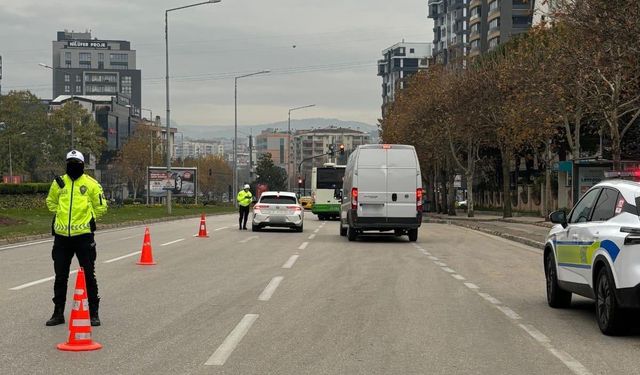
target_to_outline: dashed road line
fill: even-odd
[[[478,286],[474,284],[469,282],[465,282],[464,285],[467,286],[469,289],[476,290],[480,288]]]
[[[218,228],[213,231],[219,231],[229,228],[227,227],[220,227],[222,228]]]
[[[166,246],[176,243],[186,240],[183,238],[180,239],[176,240],[161,244],[160,246]]]
[[[308,246],[309,242],[303,242],[299,247],[298,249],[301,250],[303,250]]]
[[[452,274],[456,272],[452,269],[448,267],[441,267],[442,270],[448,273],[452,273]]]
[[[461,275],[457,274],[452,274],[451,276],[456,279],[461,281],[466,279]]]
[[[243,240],[239,241],[239,243],[246,243],[252,240],[257,239],[260,237],[258,236],[251,236]]]
[[[241,320],[212,355],[205,363],[205,365],[209,365],[222,366],[230,356],[243,338],[260,315],[256,314],[246,314]]]
[[[508,307],[501,305],[496,305],[495,307],[502,312],[508,317],[511,319],[515,320],[519,320],[522,318],[517,313]]]
[[[102,263],[106,263],[105,264],[114,262],[130,257],[137,255],[141,253],[141,251],[137,251],[132,253],[131,253],[118,257],[107,260]]]
[[[499,300],[486,293],[484,293],[478,292],[478,293],[482,298],[495,305],[500,305],[501,303]]]
[[[36,285],[49,281],[54,280],[56,276],[52,276],[50,277],[49,277],[38,280],[20,285],[9,289],[15,291],[27,288]],[[78,272],[78,270],[74,270],[69,273],[69,276]]]
[[[314,230],[314,233],[318,233],[320,229],[321,228],[318,228]]]
[[[434,256],[428,256],[429,259],[434,261],[438,261],[440,259]]]
[[[316,236],[316,234],[311,234],[308,238],[309,240],[313,240]]]
[[[282,267],[282,268],[287,269],[293,268],[292,267],[297,260],[299,256],[300,255],[292,255]]]
[[[41,240],[43,241],[38,241],[25,243],[13,245],[8,246],[0,247],[0,251],[16,248],[24,247],[34,245],[51,242],[53,242],[53,240]]]
[[[434,263],[439,266],[442,267],[447,267],[447,264],[442,262],[436,261]]]
[[[270,300],[270,299],[279,285],[283,279],[283,277],[281,276],[277,276],[272,279],[267,286],[263,291],[258,298],[258,300],[262,301],[266,301]]]

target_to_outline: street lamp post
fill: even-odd
[[[287,175],[288,173],[287,180],[288,182],[287,187],[288,187],[287,191],[291,191],[291,163],[293,162],[291,158],[292,157],[291,134],[291,112],[311,107],[315,107],[315,104],[311,104],[305,106],[297,107],[289,109],[288,114],[288,152]]]
[[[232,189],[234,205],[237,206],[237,202],[235,198],[237,194],[238,184],[237,159],[237,152],[238,144],[237,146],[238,126],[238,112],[237,103],[238,81],[239,79],[257,75],[270,73],[270,70],[264,70],[256,72],[247,74],[235,77],[234,82],[234,128],[233,151],[233,189]]]
[[[153,130],[154,125],[151,125],[151,129],[149,129],[150,137],[150,166],[154,165],[153,164],[153,140],[154,128]],[[153,119],[153,113],[151,109],[141,108],[141,110],[148,111],[150,112],[151,123],[154,124]]]
[[[175,8],[165,10],[165,47],[166,69],[166,74],[165,78],[166,84],[166,126],[167,146],[165,150],[166,156],[167,175],[170,175],[171,171],[170,144],[170,111],[169,76],[169,55],[168,50],[169,46],[168,41],[168,16],[169,12],[180,10],[197,6],[216,3],[218,3],[222,0],[210,0],[202,2]],[[171,214],[172,211],[171,206],[171,190],[167,189],[167,213]]]

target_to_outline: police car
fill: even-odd
[[[573,293],[593,299],[596,303],[596,316],[599,327],[604,334],[613,335],[620,332],[623,320],[622,313],[625,309],[640,308],[640,220],[638,208],[640,204],[640,183],[616,179],[599,183],[586,192],[568,215],[563,211],[554,212],[550,216],[551,221],[556,224],[549,233],[544,250],[544,266],[546,278],[547,302],[553,308],[569,307]]]

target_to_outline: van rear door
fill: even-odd
[[[387,150],[387,192],[386,196],[387,216],[391,218],[412,218],[416,216],[416,190],[418,187],[418,165],[414,148],[404,147],[392,147]]]
[[[387,155],[386,150],[379,148],[364,148],[359,151],[356,170],[357,178],[358,198],[357,216],[362,217],[374,217],[385,218],[387,215],[386,201],[387,185]],[[346,195],[352,192],[345,192]]]

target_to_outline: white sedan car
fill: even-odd
[[[279,227],[292,228],[299,232],[303,232],[304,210],[294,193],[286,192],[272,192],[263,192],[253,209],[252,230],[258,231],[265,227]]]
[[[622,311],[626,309],[640,309],[640,220],[638,207],[640,202],[640,183],[621,180],[610,180],[599,183],[586,192],[568,215],[562,211],[551,213],[551,221],[558,224],[551,229],[547,239],[544,251],[544,264],[548,304],[553,308],[569,307],[573,293],[595,300],[596,316],[599,327],[603,333],[609,335],[620,333],[624,322]]]

